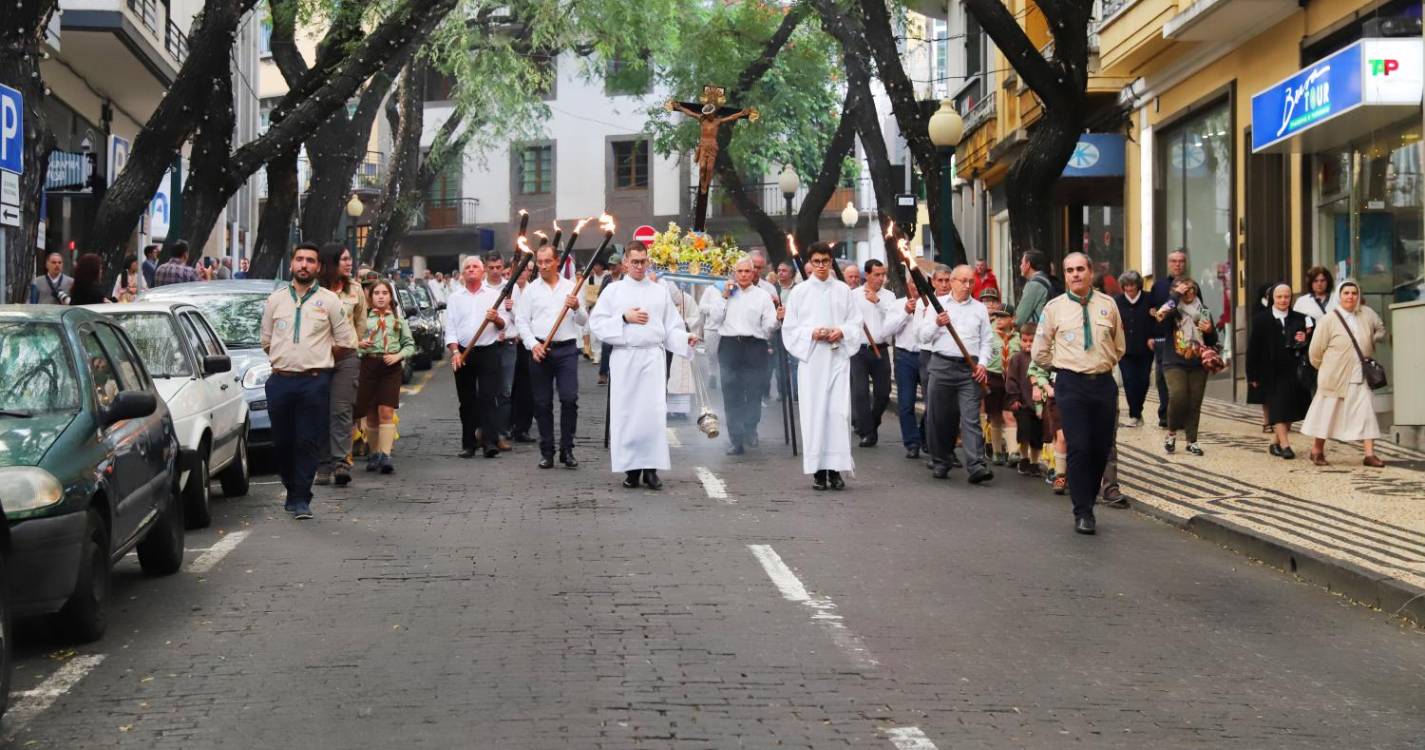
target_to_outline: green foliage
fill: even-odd
[[[728,101],[729,106],[754,107],[761,113],[758,122],[739,121],[730,153],[741,173],[751,180],[771,179],[788,160],[802,176],[815,175],[840,117],[842,72],[838,46],[832,38],[822,32],[813,18],[801,23],[766,75],[739,101]],[[687,8],[676,25],[677,40],[651,54],[664,85],[681,101],[695,101],[705,84],[733,87],[742,71],[758,57],[788,11],[779,4],[749,0],[745,2],[697,4]],[[649,124],[655,149],[662,154],[688,153],[695,148],[699,133],[697,124],[687,117],[659,109],[654,111]]]

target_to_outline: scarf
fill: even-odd
[[[1200,299],[1195,299],[1192,303],[1180,302],[1175,310],[1178,316],[1175,340],[1175,350],[1185,359],[1191,359],[1196,358],[1203,342],[1201,331],[1197,327],[1198,321],[1205,313]]]
[[[300,334],[302,315],[302,310],[305,303],[314,295],[319,285],[313,284],[303,296],[299,299],[294,287],[289,285],[289,292],[296,307],[293,335],[293,343],[300,343]]]
[[[1093,295],[1091,290],[1087,296],[1081,298],[1069,290],[1066,295],[1073,301],[1081,305],[1083,324],[1083,337],[1084,343],[1083,347],[1085,351],[1090,351],[1092,344],[1092,324],[1089,305]]]

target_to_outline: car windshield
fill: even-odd
[[[406,313],[410,314],[418,310],[411,294],[406,288],[397,289],[397,296],[401,306]]]
[[[268,294],[209,294],[193,296],[192,303],[200,308],[223,342],[230,349],[258,349],[261,345],[261,321]]]
[[[411,288],[419,304],[420,309],[431,309],[434,305],[428,289],[423,282],[417,282],[412,284]]]
[[[76,374],[59,326],[54,324],[19,322],[0,322],[0,418],[22,418],[41,413],[75,411],[80,408],[81,397]]]
[[[182,346],[180,333],[174,326],[174,319],[167,313],[116,313],[111,315],[127,333],[153,378],[187,377],[193,375],[187,355]]]

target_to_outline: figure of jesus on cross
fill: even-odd
[[[694,226],[695,231],[704,231],[708,190],[713,176],[719,149],[717,139],[720,126],[745,117],[754,123],[758,118],[758,111],[753,108],[734,110],[722,106],[726,99],[725,91],[721,86],[705,86],[700,98],[701,107],[689,102],[667,101],[666,108],[670,111],[675,111],[698,120],[701,132],[695,156],[699,171],[698,198]]]

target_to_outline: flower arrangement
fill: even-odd
[[[728,235],[717,241],[705,233],[686,232],[675,223],[670,223],[665,231],[656,234],[649,248],[650,261],[654,266],[685,273],[699,274],[704,272],[720,276],[725,274],[737,261],[746,256],[737,246],[735,238]]]

